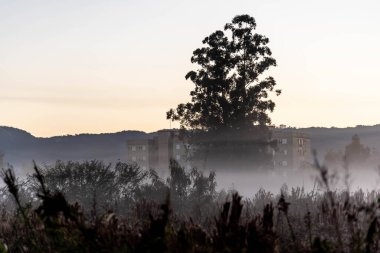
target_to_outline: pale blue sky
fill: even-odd
[[[269,37],[273,55],[277,60],[278,66],[270,71],[283,91],[282,96],[274,97],[277,107],[271,116],[274,124],[284,124],[298,127],[315,126],[353,126],[359,124],[379,124],[380,92],[379,70],[380,48],[380,3],[376,1],[306,1],[302,0],[222,1],[159,1],[39,0],[0,0],[0,125],[8,125],[24,129],[38,136],[47,136],[63,134],[110,132],[128,129],[151,131],[169,127],[169,123],[165,118],[165,112],[179,103],[188,101],[192,83],[183,78],[188,71],[197,68],[190,63],[192,51],[201,46],[202,39],[214,31],[221,28],[237,14],[250,14],[256,19],[258,32]]]

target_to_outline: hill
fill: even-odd
[[[323,155],[329,150],[339,150],[344,151],[345,146],[351,142],[352,136],[356,134],[359,135],[362,144],[372,149],[373,151],[378,150],[380,151],[380,124],[372,126],[361,126],[342,128],[319,128],[321,127],[302,128],[296,129],[292,128],[288,128],[287,131],[289,130],[302,132],[308,134],[311,140],[311,148],[317,151],[318,154]]]
[[[36,137],[26,131],[10,127],[0,126],[0,151],[5,154],[4,160],[13,166],[18,170],[26,170],[30,168],[33,160],[40,164],[47,163],[52,163],[58,160],[73,160],[78,161],[94,159],[102,160],[106,162],[114,162],[120,160],[125,160],[126,154],[126,140],[138,137],[146,137],[150,134],[140,131],[124,131],[115,133],[93,134],[83,134],[62,136],[58,136],[47,138],[42,138]]]
[[[16,128],[0,126],[0,150],[5,156],[5,162],[12,164],[17,170],[26,170],[31,168],[32,161],[34,160],[38,163],[52,163],[58,160],[73,160],[78,161],[94,159],[102,160],[106,162],[124,161],[126,158],[126,140],[137,137],[142,138],[148,138],[152,133],[147,133],[140,131],[125,131],[113,133],[93,134],[83,134],[62,136],[58,136],[47,138],[38,138],[27,132]],[[360,126],[344,128],[321,128],[317,127],[305,128],[288,128],[283,130],[302,132],[308,134],[311,140],[311,148],[317,151],[321,159],[328,150],[343,150],[346,145],[350,143],[351,139],[354,134],[358,134],[363,144],[369,147],[373,150],[380,150],[380,125],[372,126]]]

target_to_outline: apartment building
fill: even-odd
[[[276,141],[277,147],[273,151],[273,156],[274,168],[279,168],[300,169],[304,168],[310,165],[312,159],[311,155],[310,138],[306,134],[289,130],[277,129],[272,130],[272,139]]]
[[[127,161],[132,162],[138,163],[141,167],[145,169],[150,168],[154,168],[160,170],[167,170],[169,166],[170,159],[174,159],[183,166],[188,166],[188,153],[186,149],[187,147],[186,145],[180,138],[178,130],[171,130],[161,130],[156,133],[153,137],[146,139],[137,139],[127,140]]]
[[[189,148],[183,140],[181,140],[178,130],[171,129],[169,130],[161,130],[148,139],[133,139],[127,141],[127,161],[138,163],[143,169],[152,168],[160,170],[168,170],[170,159],[174,159],[183,166],[187,167],[191,166],[189,159]],[[272,150],[273,156],[273,168],[286,168],[297,169],[306,167],[311,162],[310,138],[305,134],[287,130],[272,128],[272,139],[276,141],[277,147]]]
[[[135,139],[131,140],[127,140],[127,160],[130,162],[135,162],[137,163],[144,169],[150,168],[155,166],[156,165],[157,155],[157,145],[154,145],[154,140],[150,139]]]

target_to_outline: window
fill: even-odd
[[[134,161],[136,161],[136,157],[134,155],[132,158],[132,161],[136,162]]]
[[[287,155],[287,149],[284,149],[283,152],[284,155]]]
[[[180,144],[176,144],[176,149],[179,150],[180,148]]]
[[[132,151],[136,151],[136,146],[132,146],[131,149]]]
[[[142,159],[144,161],[146,161],[146,156],[143,156]]]
[[[287,161],[283,161],[282,160],[281,165],[285,167],[286,166],[288,165]]]
[[[280,142],[282,144],[287,144],[287,139],[285,138],[283,139],[281,139]]]
[[[146,146],[144,144],[142,147],[143,152],[144,151],[146,150]]]
[[[180,160],[180,155],[176,155],[176,160]]]

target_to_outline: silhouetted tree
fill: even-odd
[[[268,46],[269,39],[262,35],[255,33],[256,23],[253,17],[246,15],[239,15],[234,18],[231,23],[226,24],[223,31],[216,31],[202,41],[205,46],[194,51],[190,62],[200,65],[198,70],[188,72],[185,77],[195,83],[195,89],[189,93],[192,97],[191,102],[178,105],[176,109],[172,109],[167,112],[167,118],[175,121],[179,121],[182,129],[195,130],[193,138],[198,146],[198,150],[205,152],[209,155],[221,154],[224,159],[226,154],[236,158],[237,153],[242,158],[257,152],[264,153],[269,137],[267,126],[271,122],[268,113],[273,111],[275,104],[272,100],[268,98],[269,93],[274,91],[276,83],[273,77],[261,78],[265,71],[272,66],[276,66],[276,62]],[[280,95],[280,90],[275,90],[276,95]],[[201,148],[199,146],[207,147],[207,151]],[[242,152],[249,150],[248,154]]]
[[[172,159],[171,161],[170,159],[170,167],[169,165],[170,172],[170,176],[167,180],[167,182],[171,191],[171,194],[181,200],[187,198],[188,192],[189,187],[191,186],[191,182],[189,174],[185,171],[183,167],[180,166],[176,160]]]
[[[190,171],[186,171],[184,167],[179,164],[176,160],[172,159],[169,166],[170,172],[170,176],[167,180],[167,184],[170,190],[171,201],[174,209],[182,213],[192,211],[194,216],[200,217],[202,212],[203,211],[207,211],[207,205],[211,203],[216,195],[216,184],[215,173],[211,172],[208,176],[204,176],[203,173],[194,168]],[[201,207],[204,210],[200,210]]]
[[[44,177],[47,188],[53,191],[59,191],[63,193],[70,202],[78,202],[88,210],[92,208],[100,209],[113,207],[116,202],[120,206],[130,205],[136,199],[135,194],[139,192],[139,188],[143,180],[147,178],[147,172],[142,170],[135,164],[130,164],[119,162],[114,165],[106,164],[101,161],[93,160],[91,161],[77,162],[69,161],[67,162],[57,161],[54,166],[48,166],[40,170],[43,177]],[[39,184],[32,178],[31,178],[32,188]]]
[[[365,162],[370,156],[370,150],[368,147],[364,147],[360,142],[360,138],[356,133],[352,138],[352,142],[348,145],[345,148],[345,158],[346,160],[349,164],[354,163],[354,164],[361,163]]]

